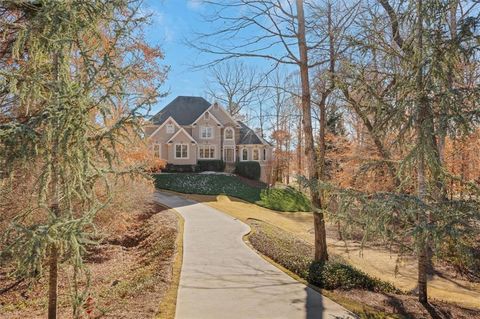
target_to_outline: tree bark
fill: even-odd
[[[417,102],[417,147],[418,149],[417,178],[418,198],[423,202],[426,198],[427,191],[426,180],[426,173],[424,148],[429,142],[426,133],[427,116],[428,108],[424,90],[423,69],[423,5],[422,0],[417,0],[416,9],[417,13],[416,42],[416,61],[417,69],[416,80],[417,92],[419,92]],[[418,287],[419,301],[422,303],[428,303],[427,283],[428,257],[428,240],[426,234],[421,234],[418,240]],[[427,212],[420,211],[418,214],[418,222],[421,227],[426,224],[426,216]]]
[[[305,145],[306,165],[308,177],[311,182],[311,192],[312,202],[314,206],[314,219],[315,241],[315,260],[322,262],[328,260],[324,214],[322,210],[322,203],[319,191],[317,185],[312,185],[319,180],[319,172],[317,168],[317,158],[314,147],[314,143],[311,113],[311,98],[309,77],[308,56],[305,29],[305,22],[303,0],[296,0],[296,4],[298,24],[298,44],[300,56],[299,64],[300,70],[302,94],[302,104],[303,122]],[[323,166],[320,162],[318,166]]]
[[[57,293],[58,281],[57,283],[58,275],[58,249],[56,245],[52,245],[50,249],[49,266],[49,277],[48,300],[48,319],[57,319]]]
[[[53,243],[50,248],[49,265],[49,275],[48,298],[48,319],[57,319],[58,273],[58,247]],[[53,142],[52,151],[52,156],[51,171],[52,177],[51,184],[51,201],[50,208],[52,212],[56,217],[60,217],[59,198],[59,184],[58,161],[58,146],[60,142],[58,135]],[[59,65],[60,53],[56,52],[53,56],[53,75],[57,86],[60,86],[59,81]]]

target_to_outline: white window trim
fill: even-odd
[[[212,160],[217,159],[217,156],[216,147],[217,146],[208,144],[209,145],[198,145],[198,158],[204,160]],[[204,148],[204,151],[207,146],[208,147],[209,151],[212,147],[214,151],[213,157],[208,157],[208,158],[200,156],[200,149],[203,148]],[[205,152],[204,153],[205,155]]]
[[[171,134],[175,133],[175,128],[173,123],[170,123],[166,124],[166,132],[167,134]],[[171,131],[168,130],[171,128]]]
[[[178,127],[180,132],[181,128],[182,129],[180,125],[170,116],[167,120],[166,120],[150,135],[149,135],[148,139],[150,139],[156,134],[170,121],[174,123],[174,125]],[[178,134],[178,131],[177,132]]]
[[[153,144],[153,148],[154,158],[156,158],[161,159],[162,157],[162,144],[158,142],[156,142]],[[157,146],[157,144],[159,148],[158,157],[154,156],[156,155],[155,152],[155,146]]]
[[[226,154],[225,150],[228,149],[233,149],[233,162],[237,161],[236,160],[236,148],[233,146],[224,146],[222,152],[222,158],[224,162],[228,162],[226,161],[226,157],[225,153]]]
[[[252,148],[252,161],[260,161],[260,153],[258,148],[254,148],[253,150]],[[254,155],[255,151],[257,151],[257,155],[258,155],[257,159],[254,159]]]
[[[199,134],[201,139],[204,139],[209,140],[214,138],[214,127],[210,126],[201,126],[200,129],[200,134]],[[203,129],[206,129],[209,128],[211,129],[211,136],[209,137],[203,137]]]
[[[189,159],[190,157],[189,158],[190,152],[190,144],[186,143],[175,143],[174,146],[174,159]],[[186,145],[187,147],[187,157],[177,157],[176,149],[177,145]]]
[[[235,140],[235,131],[232,127],[228,127],[224,129],[224,139],[230,141]],[[226,135],[227,130],[231,130],[232,132],[232,138],[227,138]]]
[[[249,153],[248,148],[242,148],[240,155],[240,161],[245,161],[249,161]],[[245,149],[247,152],[247,159],[245,159],[247,160],[243,159],[243,153]]]

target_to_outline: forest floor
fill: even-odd
[[[90,296],[91,304],[88,308],[91,312],[91,318],[155,318],[159,315],[161,302],[169,290],[172,282],[172,270],[177,249],[176,242],[179,229],[179,218],[175,212],[157,204],[151,204],[146,211],[133,212],[126,225],[127,231],[104,239],[101,245],[89,251],[86,264],[91,272]],[[0,318],[45,318],[47,301],[46,295],[47,283],[43,277],[38,283],[30,286],[23,282],[14,288],[0,295]],[[65,267],[61,267],[59,282],[59,301],[58,318],[71,318],[70,296],[68,285],[71,274]],[[0,291],[13,283],[6,278],[5,269],[0,274]]]
[[[415,259],[406,257],[399,261],[396,254],[383,247],[366,246],[362,250],[360,242],[352,241],[345,242],[338,239],[338,233],[334,225],[327,225],[327,238],[330,254],[338,256],[370,275],[392,283],[398,288],[407,292],[415,292],[416,287],[417,267]],[[209,205],[247,223],[251,220],[259,220],[275,226],[311,244],[314,242],[313,218],[312,213],[294,212],[290,213],[278,212],[234,198],[222,195],[214,196],[187,194],[177,194]],[[429,279],[429,294],[431,298],[473,308],[480,309],[480,283],[467,280],[459,277],[444,269],[439,269],[441,276],[435,275]]]

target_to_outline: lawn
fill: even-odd
[[[214,195],[218,195],[222,194],[238,198],[253,203],[260,200],[260,193],[262,188],[249,185],[239,178],[232,175],[208,174],[180,173],[164,173],[154,175],[155,183],[156,188],[169,190],[187,194]]]

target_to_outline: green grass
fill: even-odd
[[[260,193],[262,189],[248,185],[235,176],[224,175],[184,173],[174,174],[176,173],[165,174],[158,174],[154,176],[156,188],[174,191],[189,194],[214,195],[218,195],[222,194],[239,198],[249,202],[254,203],[260,200]]]
[[[261,195],[260,194],[261,200],[257,203],[261,206],[278,211],[289,212],[308,212],[312,209],[310,200],[304,194],[297,190],[291,187],[285,187],[281,188],[273,188],[262,190]]]

